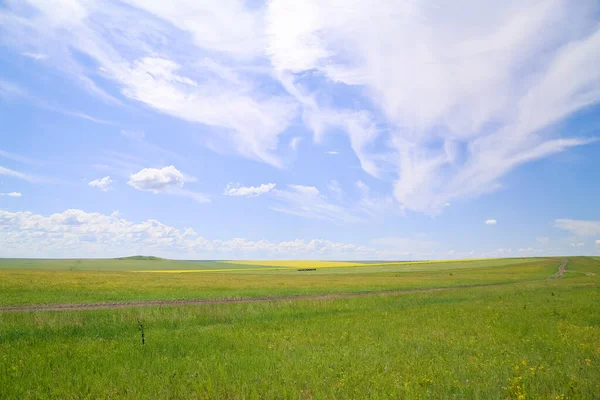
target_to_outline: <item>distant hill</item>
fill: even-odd
[[[117,258],[117,260],[136,260],[153,261],[157,261],[166,260],[163,258],[152,256],[146,256],[136,255],[138,256],[134,256]]]

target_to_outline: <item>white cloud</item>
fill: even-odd
[[[404,209],[433,214],[441,212],[447,202],[477,196],[499,189],[503,177],[523,164],[592,142],[590,138],[560,137],[563,119],[600,100],[600,29],[596,17],[600,8],[596,0],[548,0],[529,2],[511,0],[484,6],[477,0],[432,5],[426,1],[392,2],[385,0],[363,1],[271,0],[264,6],[237,0],[210,2],[137,0],[98,2],[74,0],[66,2],[27,0],[7,3],[0,13],[0,36],[3,42],[22,53],[45,55],[44,64],[58,68],[90,92],[113,104],[123,103],[94,82],[99,77],[119,88],[123,97],[160,112],[202,126],[198,130],[205,145],[221,152],[234,152],[278,167],[285,164],[279,137],[300,117],[303,124],[314,132],[314,141],[321,142],[326,134],[343,133],[365,172],[393,182],[393,195]],[[14,89],[0,83],[0,95],[15,95]],[[80,63],[79,52],[92,62]],[[298,144],[292,139],[290,146],[293,150]]]
[[[483,222],[487,225],[495,225],[497,224],[497,220],[493,219],[489,219]]]
[[[98,74],[116,84],[124,96],[163,113],[191,122],[209,126],[214,129],[200,129],[208,146],[227,151],[235,151],[247,157],[278,166],[284,163],[275,153],[281,134],[297,115],[295,102],[283,92],[263,91],[257,77],[268,77],[270,72],[265,67],[261,7],[246,7],[243,1],[233,0],[204,4],[180,0],[168,4],[156,1],[129,0],[127,4],[109,1],[101,7],[95,3],[74,0],[67,5],[48,2],[28,1],[31,11],[26,18],[21,8],[9,6],[0,16],[3,34],[14,47],[49,51],[48,63],[71,76],[90,92],[111,103],[121,102],[99,87],[94,80]],[[72,55],[76,52],[84,53],[98,67],[90,68]]]
[[[1,166],[0,167],[0,175],[4,175],[13,177],[24,180],[31,183],[36,183],[47,182],[51,181],[48,179],[30,174],[17,171]]]
[[[595,244],[596,242],[596,245],[600,246],[600,240],[596,240]]]
[[[93,180],[88,183],[89,186],[97,188],[105,192],[111,189],[111,185],[113,182],[110,177],[111,176],[105,176],[105,177]]]
[[[22,193],[18,192],[10,192],[8,193],[0,193],[0,196],[17,197],[22,197]]]
[[[600,234],[600,221],[584,220],[562,219],[556,219],[554,225],[558,228],[572,233],[579,236],[591,236],[595,235]]]
[[[223,195],[230,196],[255,197],[269,192],[275,188],[276,184],[274,183],[262,184],[259,186],[254,187],[254,186],[245,187],[238,184],[237,185],[229,183]]]
[[[122,218],[118,212],[108,215],[73,209],[46,216],[27,212],[11,212],[0,210],[0,242],[4,244],[0,249],[0,257],[112,257],[135,254],[145,254],[186,259],[251,259],[255,258],[314,259],[377,259],[381,256],[375,248],[320,239],[303,240],[299,239],[277,242],[262,240],[254,241],[238,238],[227,240],[213,240],[204,238],[198,235],[190,228],[181,229],[163,224],[155,220],[149,220],[137,223]]]
[[[340,153],[337,151],[327,151],[326,154],[333,155],[337,155]]]
[[[571,243],[571,247],[581,247],[585,246],[585,243],[581,242],[576,242],[578,243]]]
[[[40,53],[35,53],[23,52],[22,55],[33,59],[37,61],[39,61],[43,60],[47,58],[47,55]]]
[[[189,198],[199,203],[207,203],[211,201],[205,194],[183,189],[185,182],[193,182],[197,179],[185,175],[172,165],[171,166],[160,168],[145,168],[136,173],[132,174],[129,178],[128,184],[138,190],[151,192],[155,194],[163,193],[183,197]]]
[[[567,0],[546,1],[527,3],[515,1],[498,3],[486,8],[474,0],[461,3],[460,7],[450,3],[431,5],[426,2],[353,1],[345,2],[274,0],[269,3],[267,14],[268,50],[274,65],[293,87],[307,114],[316,114],[324,108],[315,100],[322,91],[330,96],[334,88],[345,84],[346,93],[366,93],[382,112],[381,122],[388,125],[391,156],[377,152],[360,151],[361,146],[352,145],[366,171],[377,176],[381,163],[391,163],[396,169],[395,196],[405,208],[430,213],[438,213],[449,200],[475,196],[497,189],[501,178],[521,164],[591,142],[587,139],[553,139],[558,131],[546,129],[577,110],[600,100],[599,70],[600,53],[593,50],[600,46],[600,30],[594,17],[598,7],[594,0],[581,1],[575,6]],[[345,127],[350,140],[361,140],[363,150],[383,133],[376,128],[353,131]],[[303,72],[316,71],[326,77],[315,94],[303,93]],[[564,81],[564,76],[576,76],[571,80]],[[574,20],[580,29],[572,30]],[[470,9],[468,16],[460,11]],[[478,24],[469,23],[476,18]]]
[[[184,184],[184,177],[182,173],[173,166],[173,165],[159,169],[155,168],[145,168],[130,176],[129,185],[139,190],[148,191],[156,194],[174,188],[181,188]]]
[[[275,197],[279,201],[277,205],[271,207],[274,211],[308,218],[326,220],[339,223],[341,222],[350,223],[363,221],[363,218],[351,210],[341,205],[334,204],[315,187],[311,186],[295,185],[288,185],[287,189],[276,189],[272,191]]]

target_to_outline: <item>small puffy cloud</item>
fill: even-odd
[[[600,240],[596,240],[595,244],[596,242],[596,245],[600,246]]]
[[[340,153],[337,151],[327,151],[326,154],[331,155],[337,155]]]
[[[581,247],[585,246],[585,243],[581,242],[576,242],[578,243],[571,243],[571,246],[574,247]]]
[[[184,183],[184,175],[172,165],[161,169],[153,168],[145,168],[130,176],[129,185],[139,190],[145,191],[149,191],[156,194],[167,191],[170,189],[183,187]]]
[[[20,197],[23,195],[19,192],[10,192],[8,193],[0,193],[0,196],[16,197]]]
[[[569,232],[579,236],[591,236],[600,234],[600,221],[584,220],[562,219],[556,219],[554,225],[558,228]]]
[[[487,225],[495,225],[497,224],[497,220],[493,219],[489,219],[483,222]]]
[[[105,176],[105,177],[98,179],[93,180],[88,183],[89,186],[97,188],[105,192],[111,189],[111,185],[113,181],[111,180],[110,176]]]
[[[251,186],[245,187],[238,184],[233,184],[229,183],[223,195],[229,196],[242,197],[255,197],[269,192],[276,187],[275,183],[262,184],[259,186]]]

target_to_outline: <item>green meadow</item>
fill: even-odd
[[[314,271],[291,270],[197,273],[147,273],[138,271],[180,269],[183,262],[161,260],[6,260],[0,262],[0,306],[21,305],[204,298],[209,299],[367,292],[383,292],[364,297],[311,299],[186,306],[153,306],[98,310],[0,312],[0,399],[52,398],[277,399],[451,398],[460,399],[600,399],[600,259],[588,257],[565,257],[570,261],[562,278],[548,280],[565,258],[488,260],[443,263],[325,268]],[[443,291],[419,291],[389,295],[386,291],[449,287]]]

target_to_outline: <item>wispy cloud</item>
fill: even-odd
[[[600,30],[593,16],[598,7],[592,0],[573,3],[566,0],[506,4],[500,3],[490,7],[476,7],[475,1],[462,4],[477,13],[468,15],[480,21],[475,28],[449,3],[431,7],[425,2],[350,2],[341,7],[330,2],[281,0],[269,2],[267,14],[268,47],[273,64],[303,107],[307,123],[321,136],[331,127],[344,128],[365,171],[376,175],[383,165],[393,164],[397,175],[394,186],[395,196],[404,208],[431,213],[441,212],[446,201],[475,196],[498,189],[501,178],[519,165],[591,142],[587,138],[555,139],[559,129],[547,129],[573,112],[600,100],[599,70],[600,54],[593,49],[600,47]],[[344,94],[352,93],[359,97],[365,88],[371,101],[379,106],[382,117],[372,124],[350,125],[319,116],[326,107],[317,102],[318,95],[333,96],[340,84],[346,85]],[[305,90],[310,85],[301,73],[316,70],[323,76],[315,94]],[[380,151],[363,151],[384,133],[390,145],[385,155]],[[573,20],[583,29],[572,31]],[[563,76],[575,76],[566,81]]]
[[[278,203],[270,208],[275,211],[306,218],[326,220],[337,223],[356,223],[370,221],[377,218],[399,212],[398,206],[392,198],[372,196],[366,184],[357,201],[342,195],[341,187],[337,181],[331,181],[327,187],[333,196],[323,193],[314,186],[294,185],[289,185],[284,189],[275,189],[271,191]]]
[[[136,130],[121,130],[120,133],[123,136],[132,139],[139,140],[144,139],[145,135],[144,131]]]
[[[15,197],[22,197],[22,193],[18,192],[10,192],[8,193],[0,193],[0,196]]]
[[[100,124],[107,125],[117,125],[112,121],[106,120],[94,117],[84,113],[63,108],[55,105],[39,97],[32,94],[27,90],[18,85],[17,84],[0,80],[0,98],[2,97],[13,100],[16,99],[23,99],[36,107],[69,116],[86,120]]]
[[[272,0],[259,7],[235,0],[223,2],[151,1],[106,2],[101,8],[92,2],[53,3],[24,0],[28,8],[8,3],[0,15],[0,34],[21,53],[48,55],[43,62],[62,71],[90,92],[116,104],[120,102],[94,82],[98,75],[120,88],[120,98],[195,124],[208,146],[280,167],[287,163],[282,154],[297,147],[297,140],[281,145],[280,136],[297,121],[313,132],[314,141],[322,143],[326,135],[343,134],[365,172],[390,182],[395,199],[404,209],[433,214],[440,213],[448,202],[485,194],[501,188],[502,178],[523,164],[593,142],[593,137],[563,137],[560,123],[574,113],[600,101],[600,30],[596,17],[600,8],[596,0],[497,3],[483,8],[477,0],[468,0],[459,8],[449,2],[432,7],[426,2],[350,1],[341,6],[335,2]],[[78,51],[93,60],[94,67],[79,62],[72,54]],[[7,96],[19,96],[14,87],[0,85],[0,92]],[[101,123],[111,122],[76,113],[73,115]],[[472,10],[468,16],[458,9]]]
[[[0,150],[0,157],[1,157],[22,163],[28,164],[31,165],[41,165],[41,162],[39,160],[24,156],[6,151],[2,150]]]
[[[37,60],[38,61],[43,60],[47,58],[47,55],[40,53],[35,53],[25,52],[21,55]]]
[[[267,193],[274,189],[276,185],[275,183],[262,184],[259,186],[249,186],[245,187],[238,184],[233,184],[229,183],[223,194],[227,196],[242,197],[254,197],[262,195]]]
[[[341,195],[342,193],[342,189],[340,183],[336,180],[331,180],[328,185],[328,189],[332,192],[337,193],[335,194]]]
[[[35,183],[49,182],[53,180],[46,178],[26,173],[21,172],[4,167],[0,165],[0,175],[4,175],[13,177],[24,180],[28,182]]]
[[[484,221],[484,223],[487,225],[495,225],[497,224],[497,220],[495,219],[489,219]]]
[[[562,219],[556,219],[554,225],[558,228],[569,232],[579,236],[587,236],[600,235],[600,221],[586,220]]]
[[[272,191],[279,203],[271,208],[275,211],[307,218],[326,220],[338,223],[351,223],[363,221],[363,218],[357,215],[345,207],[333,203],[314,186],[294,185],[288,185],[287,189],[276,189]]]
[[[289,144],[289,146],[292,150],[296,151],[300,143],[303,139],[302,137],[297,136],[292,138]]]

